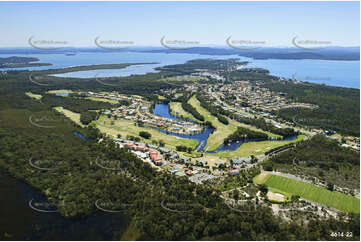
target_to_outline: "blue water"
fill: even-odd
[[[202,151],[206,145],[207,143],[208,136],[210,135],[213,130],[212,128],[206,127],[203,132],[195,134],[182,134],[171,132],[166,131],[166,130],[156,128],[161,132],[164,133],[183,138],[190,138],[199,141],[199,145],[196,147],[196,151]],[[169,109],[169,105],[165,104],[157,104],[153,110],[153,113],[159,116],[165,117],[166,118],[180,120],[185,120],[181,118],[174,115],[170,114]]]
[[[85,136],[80,133],[76,131],[74,131],[73,134],[79,137],[85,141],[87,140]]]
[[[196,134],[181,134],[167,131],[159,128],[154,128],[161,132],[167,134],[183,138],[189,138],[194,139],[199,141],[199,145],[197,146],[195,150],[199,152],[202,152],[207,143],[207,140],[210,134],[212,133],[213,129],[206,127],[203,132]],[[157,104],[153,110],[153,113],[159,116],[172,119],[182,120],[182,118],[170,114],[169,110],[169,106],[166,104]],[[228,144],[223,144],[218,147],[215,151],[209,152],[205,152],[208,153],[215,153],[221,151],[233,151],[239,148],[243,143],[252,142],[257,142],[253,140],[248,140],[247,139],[237,142],[232,142]],[[283,139],[284,141],[289,140],[293,140],[297,139],[297,136],[294,136]],[[272,140],[276,140],[278,139],[274,139]],[[149,128],[151,127],[146,127]]]
[[[143,74],[152,72],[156,72],[155,67],[167,65],[184,63],[189,60],[203,58],[223,59],[234,58],[239,58],[243,61],[248,61],[253,62],[247,67],[259,67],[267,69],[274,75],[289,78],[295,77],[297,80],[315,83],[346,87],[360,88],[360,61],[338,61],[316,60],[279,60],[275,59],[259,60],[233,55],[212,56],[206,55],[193,54],[173,53],[169,54],[163,53],[144,53],[136,52],[106,53],[81,52],[74,56],[68,56],[61,54],[0,54],[0,57],[21,56],[37,57],[41,62],[52,63],[52,66],[31,67],[19,68],[11,68],[11,70],[22,70],[26,69],[31,70],[40,70],[83,65],[102,64],[133,63],[152,63],[156,62],[160,64],[139,65],[127,67],[123,69],[83,71],[64,74],[59,74],[68,77],[93,78],[96,74],[98,77],[123,76],[134,74]],[[9,70],[5,68],[3,70]]]
[[[160,116],[171,119],[182,120],[181,118],[171,114],[169,110],[169,105],[165,104],[157,104],[153,110],[153,113],[159,116]]]
[[[157,127],[157,130],[163,133],[179,137],[184,138],[189,138],[197,140],[200,142],[197,148],[195,149],[198,151],[202,151],[204,148],[206,146],[208,137],[212,131],[212,129],[207,127],[206,127],[203,132],[196,134],[191,134],[193,135],[187,134],[182,134],[171,132],[165,131],[167,130],[159,129]]]
[[[245,140],[237,142],[232,142],[227,144],[223,144],[218,147],[215,151],[209,152],[207,153],[215,153],[221,151],[232,151],[237,150],[240,146],[240,145],[244,143],[249,142],[248,140]]]
[[[56,212],[52,213],[44,213],[33,210],[28,204],[33,199],[33,204],[47,202],[41,194],[35,189],[4,172],[0,168],[0,191],[5,195],[0,197],[0,241],[15,240],[36,241],[63,240],[67,241],[72,240],[76,241],[93,240],[107,240],[118,240],[127,227],[130,219],[126,214],[112,214],[101,212],[91,214],[85,218],[77,219],[66,219]],[[12,235],[11,238],[4,237],[5,233]]]
[[[140,74],[153,73],[157,72],[154,68],[166,65],[179,64],[185,63],[186,61],[194,59],[204,59],[208,58],[219,59],[237,58],[237,55],[220,56],[214,55],[185,54],[181,53],[176,54],[156,53],[125,52],[117,53],[105,53],[85,52],[81,52],[73,56],[68,56],[61,54],[0,54],[0,57],[20,56],[29,57],[36,57],[43,63],[50,63],[54,65],[50,66],[31,67],[15,68],[6,68],[0,69],[0,71],[7,70],[40,70],[61,68],[84,65],[105,64],[136,63],[160,63],[158,64],[154,64],[136,65],[121,69],[109,69],[75,72],[56,75],[58,76],[88,78],[93,78],[96,74],[98,77],[121,76],[125,76],[133,74]]]
[[[116,77],[114,76],[123,77],[128,76],[136,74],[140,75],[141,74],[145,74],[149,73],[160,72],[153,69],[162,66],[161,64],[145,64],[143,65],[134,65],[121,69],[102,69],[83,71],[70,72],[61,74],[57,74],[51,75],[56,77],[81,78],[102,77]]]
[[[63,92],[58,92],[60,93],[55,93],[55,95],[62,96],[69,96],[70,94],[71,93]]]
[[[337,86],[353,88],[360,88],[360,61],[339,61],[317,60],[278,60],[274,59],[264,60],[255,60],[249,59],[252,63],[247,67],[261,67],[269,70],[272,75],[288,78],[293,78],[293,77],[299,81],[305,81],[313,83],[330,85],[331,86]]]

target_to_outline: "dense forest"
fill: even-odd
[[[246,205],[237,209],[249,211],[248,213],[239,213],[235,210],[231,210],[221,201],[217,192],[206,185],[198,185],[191,183],[186,178],[177,178],[166,173],[158,173],[149,166],[124,149],[119,149],[111,141],[106,139],[100,143],[95,142],[101,135],[95,130],[75,128],[68,122],[54,130],[26,128],[23,110],[14,110],[6,116],[1,111],[0,116],[6,125],[1,124],[0,141],[0,166],[44,193],[48,198],[49,202],[67,204],[57,208],[63,216],[72,217],[86,216],[96,211],[94,204],[96,200],[111,201],[110,209],[119,209],[116,204],[126,204],[126,213],[133,218],[138,228],[151,239],[158,240],[197,240],[202,239],[215,240],[308,240],[331,239],[330,232],[336,229],[342,231],[353,231],[357,238],[359,227],[357,216],[346,222],[336,221],[332,219],[320,221],[315,219],[311,220],[308,226],[301,226],[295,223],[284,222],[277,217],[273,216],[270,209],[262,206],[252,206]],[[49,159],[53,161],[56,170],[48,171],[39,171],[29,166],[29,158],[38,159]],[[117,171],[108,171],[97,166],[96,162],[99,158],[104,161],[110,160],[115,162],[103,162],[103,164],[116,164]],[[71,134],[73,129],[77,129],[86,135],[88,141],[83,141]],[[173,212],[163,207],[181,210],[187,212]]]
[[[81,113],[94,109],[110,108],[110,104],[88,100],[81,100],[74,97],[65,98],[44,94],[48,90],[61,89],[103,91],[116,90],[126,93],[148,94],[171,85],[155,81],[159,74],[154,74],[121,78],[119,87],[113,88],[100,84],[94,80],[86,82],[73,79],[59,81],[55,78],[49,78],[51,86],[41,86],[31,83],[28,79],[28,71],[11,73],[5,77],[0,77],[0,169],[4,169],[17,178],[29,184],[45,196],[50,203],[59,204],[58,210],[62,216],[74,219],[92,214],[97,211],[95,204],[98,199],[108,202],[110,209],[119,209],[116,204],[122,204],[125,213],[132,218],[139,230],[148,238],[155,240],[337,240],[329,235],[335,231],[352,231],[355,237],[342,239],[359,240],[360,224],[358,215],[350,215],[350,220],[321,219],[313,218],[306,224],[284,221],[279,217],[274,216],[270,208],[258,205],[239,205],[236,209],[249,211],[245,214],[229,208],[220,197],[220,191],[207,184],[201,185],[190,182],[186,177],[177,177],[165,172],[158,172],[126,149],[121,149],[111,140],[101,134],[98,130],[91,127],[81,128],[51,108],[57,105]],[[54,128],[44,128],[30,125],[28,116],[47,117],[43,120],[44,124],[57,122]],[[28,164],[30,160],[37,161],[45,160],[52,161],[53,170],[38,170]],[[26,91],[42,94],[43,98],[40,102],[25,95]],[[349,154],[342,161],[348,160],[349,165],[354,166],[356,161],[353,154]],[[241,130],[239,134],[257,138],[262,135]],[[76,131],[87,137],[85,141],[72,133]],[[247,174],[248,181],[257,173]],[[99,164],[108,165],[110,169],[103,169]],[[226,184],[240,181],[228,179]],[[299,160],[307,160],[307,156],[301,156]]]
[[[51,107],[58,107],[60,106],[66,109],[70,110],[74,112],[81,113],[91,110],[109,109],[112,108],[117,107],[117,105],[105,102],[94,101],[80,98],[68,97],[64,97],[51,94],[45,94],[42,99],[41,102]]]
[[[184,75],[186,74],[190,74],[200,71],[198,70],[211,71],[219,71],[223,72],[226,69],[234,67],[236,65],[245,65],[249,63],[246,61],[242,62],[238,60],[240,59],[235,58],[233,59],[222,60],[208,59],[198,59],[187,61],[187,62],[183,64],[169,65],[162,67],[156,68],[157,70],[168,71]]]
[[[360,161],[359,152],[346,148],[340,146],[338,142],[323,135],[317,135],[309,139],[304,141],[296,145],[295,149],[290,149],[270,158],[270,163],[266,164],[265,168],[270,169],[287,171],[288,173],[292,173],[312,176],[328,183],[332,183],[339,186],[354,189],[359,189]]]
[[[81,113],[80,120],[82,124],[87,125],[91,123],[93,121],[98,119],[98,113],[93,111],[85,111]]]
[[[47,63],[42,63],[36,62],[40,60],[38,58],[30,57],[26,57],[12,56],[10,57],[6,57],[4,58],[0,57],[0,69],[3,68],[12,68],[23,67],[42,66],[46,66],[51,65],[53,64]]]

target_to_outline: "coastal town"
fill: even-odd
[[[200,183],[220,177],[237,176],[242,170],[246,170],[257,165],[259,161],[264,159],[265,155],[238,156],[233,158],[216,160],[210,163],[202,158],[203,155],[196,155],[186,152],[177,150],[174,146],[169,146],[163,142],[152,142],[148,139],[139,138],[129,135],[123,137],[114,134],[113,139],[120,148],[127,148],[138,157],[158,170],[165,170],[176,176],[183,176],[188,177],[191,182]],[[76,94],[90,99],[102,101],[109,101],[123,104],[118,107],[102,111],[102,115],[108,117],[116,128],[115,120],[125,120],[130,122],[139,127],[145,127],[149,129],[153,129],[159,132],[163,132],[168,135],[189,135],[189,137],[204,131],[205,126],[199,122],[191,119],[182,119],[172,115],[169,118],[153,113],[154,105],[140,96],[132,95],[127,95],[116,93],[102,93],[89,92]],[[202,84],[185,85],[186,90],[191,90],[196,91],[201,89],[207,90],[208,96],[215,105],[222,105],[224,109],[237,110],[237,114],[247,114],[250,116],[272,117],[267,107],[272,107],[278,109],[284,108],[287,105],[301,106],[309,108],[318,108],[313,105],[298,103],[289,103],[282,93],[272,93],[256,85],[249,86],[248,82],[240,82],[240,83],[225,85],[215,85],[206,89]],[[359,150],[359,139],[356,137],[345,137],[347,141],[342,146]],[[176,96],[184,89],[176,88],[170,90],[164,91],[160,94]],[[289,127],[298,128],[295,124],[285,121],[281,123],[278,121],[275,125],[279,127]],[[247,94],[248,107],[240,107],[241,100],[240,98]],[[310,131],[312,135],[326,131],[314,129]],[[232,95],[236,97],[233,102],[227,97],[231,97]],[[240,88],[235,88],[235,84]]]
[[[284,119],[277,112],[287,109],[299,109],[315,111],[321,108],[315,104],[299,102],[289,98],[287,93],[272,91],[265,86],[263,81],[239,80],[228,82],[221,69],[216,70],[197,69],[195,73],[167,78],[162,77],[159,81],[167,83],[169,88],[162,88],[150,95],[141,95],[125,94],[117,91],[99,92],[92,91],[52,90],[46,92],[48,98],[56,96],[56,104],[68,99],[91,101],[89,115],[90,119],[86,119],[87,123],[83,123],[81,114],[59,107],[53,108],[83,127],[88,126],[97,128],[103,136],[99,143],[106,137],[113,141],[116,147],[132,154],[161,174],[165,172],[175,180],[186,180],[191,183],[208,186],[220,192],[220,196],[230,208],[243,204],[255,204],[272,208],[273,213],[288,221],[295,211],[301,218],[304,212],[326,217],[337,217],[337,211],[356,210],[355,201],[360,197],[360,191],[347,181],[341,181],[337,185],[332,183],[322,170],[315,175],[306,164],[307,154],[298,159],[293,158],[291,165],[283,168],[283,164],[273,165],[284,153],[289,154],[300,146],[322,138],[324,143],[333,142],[334,150],[339,148],[354,152],[360,150],[360,140],[357,136],[342,135],[335,130],[305,125],[302,119]],[[303,190],[285,188],[281,190],[273,189],[268,180],[279,179],[282,185],[291,182],[298,186],[307,186],[311,190],[316,190],[328,197],[337,196],[326,192],[333,191],[342,194],[344,200],[350,200],[351,208],[346,208],[337,204],[329,206],[327,201],[291,194]],[[99,161],[102,169],[108,169],[118,175],[122,174],[111,162]],[[27,97],[42,100],[42,95],[26,92]],[[245,67],[235,64],[231,67],[236,71]],[[280,79],[282,81],[296,83],[295,81]],[[223,66],[222,62],[217,62],[217,66]]]
[[[351,1],[293,2],[245,1],[135,1],[79,2],[63,1],[0,2],[0,17],[3,21],[0,50],[0,241],[360,241],[360,169],[360,3]]]

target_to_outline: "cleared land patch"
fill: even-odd
[[[113,100],[104,98],[90,97],[85,98],[93,101],[96,101],[105,102],[113,104],[117,104],[120,103],[116,100]]]
[[[339,192],[333,191],[332,192],[326,189],[312,184],[299,181],[271,174],[269,174],[263,179],[263,184],[267,185],[268,187],[277,189],[284,192],[299,196],[312,201],[337,209],[341,211],[346,212],[360,213],[360,200],[352,196],[343,194]]]
[[[55,110],[63,114],[74,122],[82,127],[84,127],[84,126],[80,121],[80,114],[78,113],[73,112],[69,110],[65,109],[62,107],[54,107]]]
[[[29,92],[24,93],[31,98],[33,98],[39,100],[42,98],[42,95],[38,94],[36,94]]]
[[[271,201],[284,202],[285,200],[285,196],[282,194],[269,191],[267,193],[267,198]]]
[[[264,171],[263,170],[260,174],[253,178],[253,182],[257,184],[264,184],[265,182],[271,174],[268,172]]]
[[[61,93],[73,93],[73,91],[72,90],[68,90],[62,89],[64,90],[51,90],[46,93],[48,93],[52,94]]]

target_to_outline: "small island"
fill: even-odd
[[[0,58],[0,68],[14,68],[31,67],[48,66],[53,65],[50,63],[33,63],[39,61],[39,59],[34,57],[25,57],[11,56],[13,57]]]

